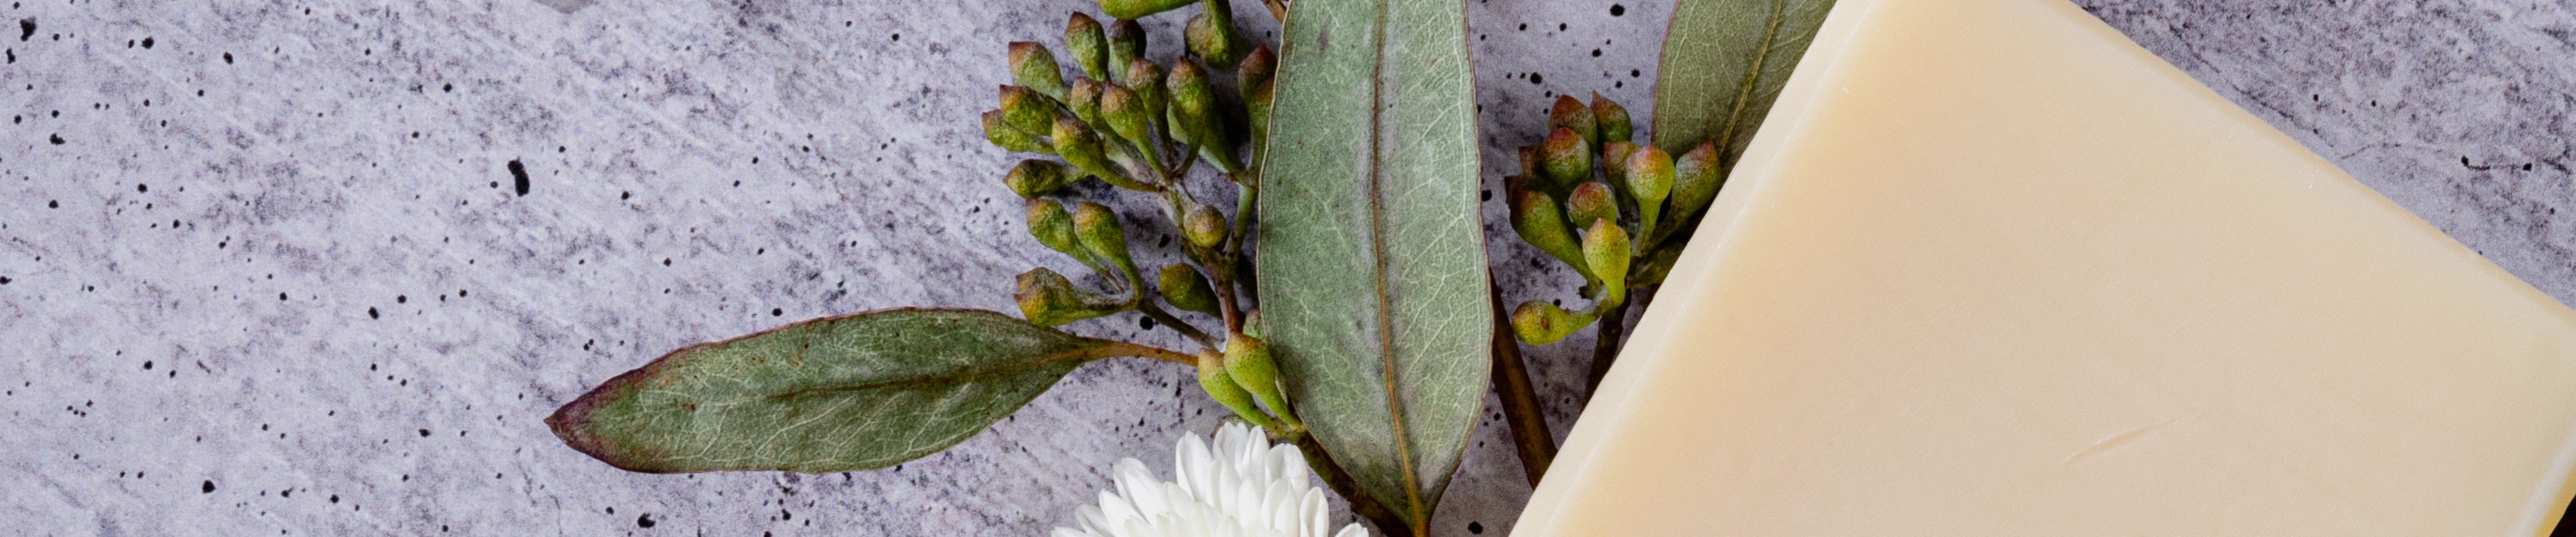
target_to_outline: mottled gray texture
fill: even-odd
[[[409,6],[17,0],[0,13],[0,221],[0,387],[9,432],[0,451],[0,525],[28,534],[703,534],[1037,534],[1091,498],[1121,456],[1167,465],[1172,434],[1209,430],[1224,412],[1199,396],[1187,368],[1133,359],[1090,365],[984,436],[898,470],[825,476],[744,473],[673,476],[621,473],[560,446],[538,419],[588,386],[676,347],[815,316],[928,303],[1009,310],[1010,275],[1030,266],[1077,267],[1022,237],[1018,203],[996,180],[1009,163],[973,126],[1003,77],[1004,39],[1056,40],[1064,14],[1084,2],[974,2],[473,0]],[[2576,298],[2576,227],[2554,215],[2576,200],[2576,12],[2555,2],[2086,1],[2092,12],[2560,301]],[[1475,1],[1469,5],[1489,181],[1513,170],[1512,147],[1536,141],[1550,97],[1601,91],[1645,116],[1667,1]],[[1505,533],[1528,490],[1490,411],[1435,526],[1442,536]],[[1493,225],[1487,239],[1511,300],[1571,296],[1575,278]],[[1573,419],[1589,333],[1529,352],[1560,435]],[[1075,325],[1084,334],[1131,337],[1138,327],[1129,316]],[[1172,55],[1179,15],[1154,19],[1157,57]],[[1250,2],[1237,2],[1244,19],[1273,28]],[[524,196],[507,167],[515,160],[528,172]],[[1143,339],[1181,346],[1160,329]],[[1130,228],[1167,225],[1140,215]]]

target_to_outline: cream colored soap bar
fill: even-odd
[[[1530,502],[1515,533],[1539,536],[2335,535],[2496,536],[2545,534],[2570,499],[2571,434],[2576,434],[2576,313],[2523,284],[2062,0],[1841,0],[1739,167]]]

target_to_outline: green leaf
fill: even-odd
[[[1319,442],[1369,494],[1421,530],[1458,463],[1482,402],[1492,327],[1478,198],[1480,184],[1473,97],[1462,2],[1415,0],[1296,0],[1288,9],[1259,206],[1258,268],[1263,328],[1286,372],[1289,396]]]
[[[1721,169],[1730,169],[1749,142],[1834,3],[1830,0],[1685,0],[1676,6],[1665,43],[1657,85],[1653,136],[1655,145],[1676,156],[1703,142],[1714,142],[1721,150]]]
[[[891,309],[804,321],[734,339],[685,347],[610,380],[561,408],[545,421],[572,448],[624,470],[657,473],[751,470],[827,473],[881,468],[937,452],[973,436],[1026,403],[1084,361],[1115,356],[1147,356],[1170,359],[1168,351],[1070,335],[986,310]]]

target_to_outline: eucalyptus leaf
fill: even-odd
[[[824,473],[880,468],[917,458],[962,442],[1019,408],[1083,362],[1112,356],[1143,356],[1171,359],[1169,351],[1076,336],[989,311],[945,309],[891,309],[804,321],[730,340],[685,347],[611,379],[556,411],[546,422],[571,447],[621,469],[657,473],[758,470]]]
[[[1479,168],[1463,5],[1460,1],[1386,0],[1297,0],[1289,5],[1259,203],[1258,267],[1263,329],[1285,371],[1290,400],[1317,440],[1366,492],[1421,534],[1469,439],[1487,381],[1492,324],[1478,200]]]
[[[1721,150],[1721,170],[1730,169],[1747,145],[1833,5],[1833,0],[1683,0],[1676,6],[1666,39],[1657,82],[1653,133],[1655,145],[1676,156],[1703,142],[1712,142]]]

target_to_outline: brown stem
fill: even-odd
[[[1601,381],[1615,361],[1625,330],[1625,317],[1630,301],[1623,301],[1607,309],[1598,321],[1596,332],[1596,346],[1586,379],[1586,402],[1596,392]]]
[[[1222,342],[1154,305],[1151,300],[1139,301],[1136,311],[1194,341],[1212,349],[1222,349]]]
[[[1489,284],[1489,297],[1494,317],[1491,354],[1493,373],[1492,385],[1502,405],[1504,414],[1528,482],[1534,487],[1539,483],[1558,451],[1545,420],[1545,416],[1518,344],[1509,325],[1498,285]]]
[[[1101,349],[1100,356],[1130,356],[1147,358],[1193,366],[1198,363],[1195,356],[1177,351],[1150,346],[1117,341],[1107,341],[1107,345]]]
[[[1310,433],[1297,436],[1294,442],[1308,461],[1309,465],[1326,483],[1329,487],[1346,500],[1355,515],[1367,520],[1379,529],[1378,534],[1392,537],[1413,535],[1412,529],[1398,516],[1361,490],[1354,479],[1330,457]]]

